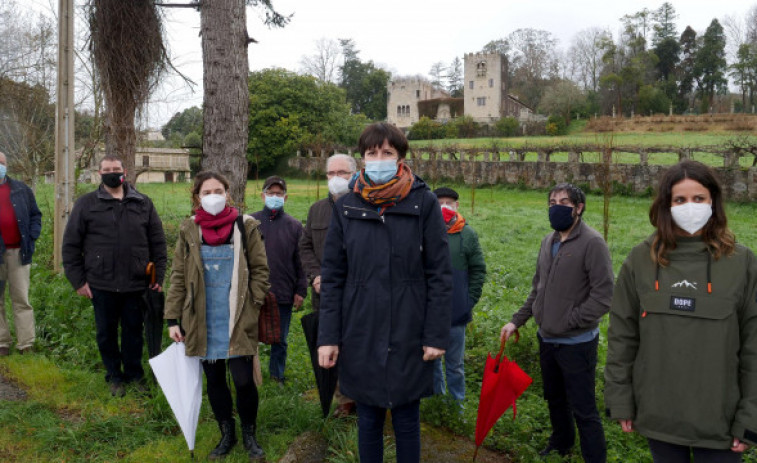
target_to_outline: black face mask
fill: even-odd
[[[111,173],[107,173],[101,174],[102,182],[107,186],[111,188],[116,188],[123,184],[124,180],[124,172],[113,172]]]
[[[549,207],[549,218],[551,227],[558,232],[567,230],[571,227],[574,221],[573,213],[574,207],[557,204]]]

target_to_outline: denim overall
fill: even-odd
[[[203,360],[214,360],[230,358],[228,354],[229,346],[230,289],[233,272],[233,246],[229,244],[215,246],[201,245],[201,253],[204,270],[204,277],[206,292],[207,352]]]

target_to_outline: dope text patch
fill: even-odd
[[[695,299],[686,297],[676,296],[671,296],[670,308],[673,310],[689,311],[691,312],[695,311]]]

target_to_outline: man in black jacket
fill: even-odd
[[[125,181],[125,172],[122,161],[117,157],[108,155],[101,160],[99,172],[103,180],[98,189],[79,198],[75,204],[65,230],[62,247],[63,264],[66,276],[79,295],[91,298],[94,309],[97,333],[96,337],[101,356],[106,369],[106,379],[114,396],[124,396],[124,383],[140,381],[144,375],[141,363],[143,349],[141,298],[148,285],[145,272],[148,262],[155,262],[157,278],[152,289],[160,290],[166,267],[166,241],[160,219],[151,200]],[[119,350],[118,325],[121,324],[121,341]]]

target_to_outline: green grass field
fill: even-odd
[[[1,403],[0,414],[0,461],[123,461],[138,462],[190,461],[186,444],[162,395],[143,396],[130,389],[124,399],[113,399],[109,395],[94,338],[94,322],[90,303],[76,295],[65,279],[50,272],[53,189],[43,184],[38,191],[38,200],[44,215],[44,228],[34,265],[31,296],[37,318],[38,353],[30,356],[14,355],[0,359],[0,372],[28,391],[28,401]],[[475,310],[474,320],[468,327],[466,354],[467,394],[464,413],[458,416],[444,399],[436,397],[422,401],[422,420],[464,436],[473,437],[482,370],[488,352],[497,350],[499,330],[528,295],[540,240],[549,230],[545,192],[496,187],[476,189],[475,194],[469,187],[459,186],[462,213],[478,233],[485,253],[489,272],[482,299]],[[323,423],[313,391],[314,381],[298,318],[305,312],[299,312],[292,324],[287,372],[290,381],[283,390],[267,382],[260,390],[259,439],[270,461],[278,461],[294,438],[306,430],[324,434],[329,442],[330,462],[357,462],[355,421]],[[534,383],[518,402],[518,416],[514,421],[509,410],[498,423],[484,445],[508,453],[514,461],[539,461],[536,452],[545,445],[549,434],[548,412],[542,393],[534,324],[524,326],[520,343],[508,347],[509,353],[534,379]],[[647,217],[650,198],[613,197],[608,240],[616,273],[629,250],[652,232]],[[152,197],[163,219],[172,254],[179,222],[189,214],[189,184],[174,185],[139,185],[140,190]],[[650,461],[645,441],[636,434],[623,434],[615,423],[605,421],[609,462]],[[304,221],[310,204],[327,193],[325,182],[292,180],[286,212]],[[756,203],[728,204],[729,221],[740,242],[757,249]],[[202,408],[195,454],[202,460],[216,443],[218,433],[206,399]],[[602,230],[602,197],[589,196],[584,220],[596,229]],[[603,410],[602,398],[607,319],[601,325],[600,364],[597,370],[598,407]],[[248,183],[247,210],[260,209],[259,184]],[[247,461],[240,445],[226,461],[235,462]],[[267,371],[268,351],[262,348],[264,377]],[[580,462],[578,447],[567,461]],[[757,462],[753,450],[745,461]]]

